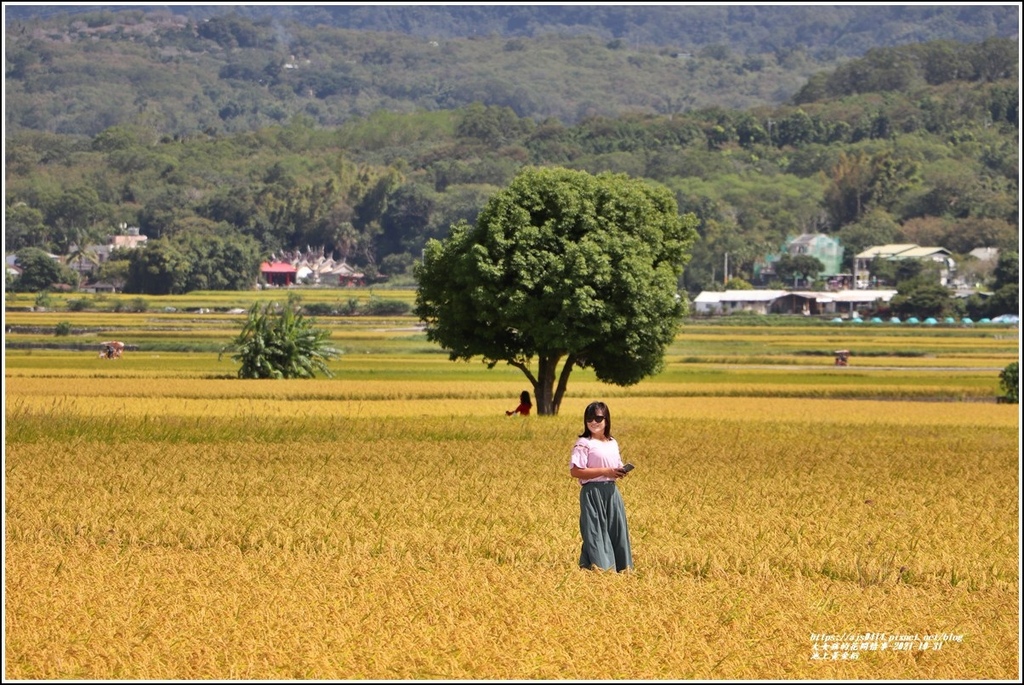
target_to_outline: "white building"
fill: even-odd
[[[874,290],[865,289],[861,290],[821,291],[751,290],[704,291],[694,299],[694,313],[707,315],[743,312],[762,314],[774,313],[816,315],[850,313],[863,309],[873,309],[890,301],[898,292],[894,289]]]
[[[727,314],[737,312],[747,312],[761,314],[768,314],[772,303],[782,297],[787,296],[790,292],[783,290],[728,290],[724,291],[703,291],[694,299],[695,313],[708,314]]]

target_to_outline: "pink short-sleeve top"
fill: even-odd
[[[591,438],[579,438],[573,448],[570,461],[570,469],[574,466],[580,468],[617,468],[623,466],[617,442],[612,438],[605,440],[598,440]],[[590,482],[599,482],[614,481],[614,479],[606,476],[587,479],[578,479],[581,485]]]

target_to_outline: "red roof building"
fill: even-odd
[[[269,285],[292,285],[295,281],[297,270],[295,266],[285,262],[272,262],[274,263],[263,262],[260,267],[260,273]]]

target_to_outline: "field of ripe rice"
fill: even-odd
[[[286,401],[368,399],[514,399],[527,383],[520,371],[504,364],[489,370],[482,362],[450,362],[444,354],[385,351],[347,353],[331,364],[336,377],[294,384],[271,381],[234,385],[238,365],[227,355],[205,352],[127,351],[123,360],[101,361],[90,351],[32,349],[7,352],[5,376],[22,393],[44,398],[50,396],[49,379],[75,380],[59,384],[62,395],[95,397],[104,393],[123,400],[137,396],[197,398],[236,397],[263,399],[276,396]],[[595,393],[610,398],[641,397],[728,397],[929,400],[993,402],[1000,393],[998,374],[1011,357],[989,356],[969,364],[941,356],[924,367],[919,360],[858,361],[856,366],[835,367],[829,357],[746,364],[735,358],[721,364],[689,362],[668,356],[663,372],[635,386],[621,387],[599,384],[591,370],[574,370],[569,386],[569,397],[592,397]],[[386,347],[386,333],[366,345]],[[144,378],[158,383],[139,383]]]
[[[93,360],[54,369],[57,353],[8,358],[5,386],[5,679],[895,679],[1016,679],[1020,677],[1019,407],[985,402],[931,402],[767,396],[686,396],[685,383],[671,376],[624,390],[575,375],[559,417],[505,417],[523,386],[521,375],[447,363],[451,376],[435,375],[433,361],[401,365],[377,379],[351,368],[349,378],[308,381],[239,381],[219,375],[174,377],[171,365],[136,375],[130,366]],[[607,398],[624,457],[638,466],[620,485],[629,517],[636,571],[622,575],[579,571],[578,486],[568,476],[568,456],[586,403]]]
[[[734,325],[684,325],[658,375],[628,388],[600,384],[590,370],[574,370],[558,417],[505,417],[528,384],[514,367],[450,362],[411,318],[325,317],[332,343],[344,351],[327,380],[242,381],[236,363],[219,353],[244,318],[223,310],[248,304],[252,293],[205,294],[196,313],[197,299],[153,299],[147,312],[5,312],[5,678],[26,680],[419,679],[1017,680],[1020,675],[1020,407],[996,403],[999,370],[1019,357],[1019,332],[1005,327],[912,329],[881,326]],[[629,517],[636,569],[622,575],[579,571],[578,486],[568,475],[568,459],[587,402],[606,399],[624,458],[638,466],[620,485]],[[121,338],[132,347],[117,362],[97,359],[98,342]],[[832,352],[851,349],[851,367],[833,367]],[[51,331],[59,322],[70,322],[73,334],[58,338]],[[310,301],[336,301],[335,292],[302,294]]]

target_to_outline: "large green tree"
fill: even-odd
[[[4,238],[5,246],[5,251],[16,251],[25,247],[38,247],[44,243],[48,234],[48,230],[43,220],[43,213],[23,202],[18,202],[12,205],[5,206]]]
[[[78,286],[78,275],[71,269],[40,249],[34,248],[24,248],[18,252],[16,262],[22,273],[14,285],[14,289],[21,291],[44,291],[55,285],[62,284]]]
[[[892,298],[890,305],[893,310],[904,316],[933,317],[941,317],[951,313],[954,304],[948,289],[938,283],[930,282],[926,279],[912,279],[900,285],[898,294]]]
[[[165,238],[149,241],[142,247],[131,252],[127,280],[124,287],[125,292],[161,295],[187,293],[188,278],[193,266],[188,256]]]
[[[797,255],[783,254],[775,265],[775,271],[778,278],[784,283],[795,283],[798,278],[803,279],[809,282],[815,280],[818,274],[822,272],[825,267],[819,259],[810,255]]]
[[[1006,251],[1000,254],[994,273],[993,292],[987,303],[987,309],[991,316],[997,316],[1009,313],[1019,313],[1020,309],[1019,294],[1019,253]]]
[[[54,243],[61,255],[69,255],[76,246],[88,243],[93,225],[100,221],[107,209],[92,186],[78,186],[64,192],[50,206],[46,214],[46,222],[54,227]]]
[[[427,337],[447,350],[452,360],[481,357],[491,368],[501,360],[521,370],[532,384],[540,415],[557,415],[573,367],[592,368],[599,380],[626,387],[661,369],[665,347],[673,340],[687,305],[676,288],[695,236],[696,217],[679,215],[675,199],[666,188],[618,174],[597,174],[565,169],[526,167],[486,204],[475,225],[459,222],[444,241],[429,240],[416,274],[419,282],[415,312],[427,325]]]
[[[1019,276],[1020,258],[1019,253],[1012,251],[1002,251],[999,256],[993,276],[994,276],[993,290],[997,290],[1007,285],[1017,285],[1019,282]]]

